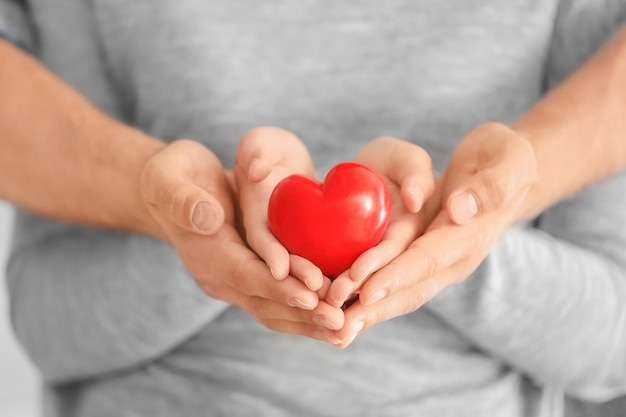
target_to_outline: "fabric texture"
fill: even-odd
[[[19,0],[2,0],[0,3],[0,37],[4,38],[13,43],[25,49],[30,49],[33,44],[33,39],[32,26],[27,18],[25,6],[24,2]]]

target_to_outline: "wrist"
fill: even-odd
[[[161,239],[165,239],[165,233],[161,225],[152,215],[149,205],[143,197],[141,178],[143,171],[153,156],[163,149],[166,144],[136,129],[127,126],[114,123],[110,133],[110,141],[120,141],[118,148],[122,150],[113,169],[118,172],[109,179],[113,186],[112,191],[119,194],[113,197],[119,205],[117,209],[111,209],[111,215],[115,217],[110,220],[110,226],[132,232],[144,234]]]
[[[533,142],[534,137],[530,131],[526,130],[522,125],[512,124],[506,127],[521,141],[523,141],[532,152],[535,164],[533,168],[535,172],[534,180],[527,189],[524,196],[519,203],[512,219],[511,225],[527,220],[535,216],[545,208],[545,202],[549,200],[548,192],[542,180],[539,163],[537,159],[538,150],[536,142]]]

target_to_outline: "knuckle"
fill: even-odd
[[[488,171],[483,173],[478,192],[478,198],[481,200],[479,204],[484,208],[491,210],[495,210],[502,207],[509,200],[512,193],[511,186],[511,182],[504,180],[493,171]]]
[[[249,310],[252,315],[258,318],[266,319],[270,318],[269,310],[267,304],[263,298],[255,296],[250,298],[250,303]]]
[[[443,264],[442,260],[438,256],[430,254],[423,259],[423,265],[422,270],[425,277],[432,277],[438,274],[442,270]]]
[[[392,262],[386,268],[390,275],[393,279],[388,287],[389,294],[399,291],[410,286],[412,282],[412,278],[410,270]]]
[[[364,328],[366,328],[376,323],[381,323],[392,318],[388,315],[386,310],[381,309],[377,309],[370,315],[371,316],[366,318]]]
[[[369,327],[377,323],[383,322],[391,318],[386,308],[382,308],[378,307],[379,308],[370,308],[368,312],[364,315],[363,319],[364,325],[364,329]]]
[[[249,291],[250,291],[248,282],[247,265],[249,261],[245,262],[237,263],[234,267],[233,273],[229,279],[229,281],[234,290],[240,294],[249,295]]]
[[[205,294],[214,299],[221,300],[225,300],[225,292],[222,286],[216,285],[210,285],[207,281],[198,282]]]
[[[171,187],[166,187],[163,191],[164,194],[163,199],[164,204],[163,208],[167,214],[171,218],[176,218],[179,213],[183,213],[187,202],[187,194],[184,190],[178,189],[173,186],[169,186]]]
[[[409,297],[405,306],[405,314],[407,314],[415,311],[425,304],[427,298],[424,292],[417,290],[412,291]]]

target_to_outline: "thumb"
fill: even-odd
[[[210,194],[195,185],[189,184],[185,184],[180,186],[171,196],[167,196],[164,202],[164,207],[168,207],[169,220],[173,223],[187,230],[207,235],[211,235],[217,232],[223,224],[225,216],[223,208],[217,199]]]
[[[215,156],[201,145],[187,140],[180,140],[170,144],[148,161],[140,176],[140,193],[153,216],[166,231],[172,224],[191,232],[209,235],[216,233],[225,222],[225,213],[223,205],[214,194],[220,190],[228,188],[221,164]],[[199,183],[193,179],[197,177],[203,180]]]
[[[272,171],[274,167],[291,161],[295,155],[304,155],[308,156],[308,152],[306,148],[299,138],[294,134],[286,130],[273,127],[259,127],[249,131],[241,137],[237,152],[237,160],[236,165],[239,171],[245,175],[252,182],[259,182],[265,179]],[[314,172],[313,168],[309,166],[306,171]]]
[[[488,214],[510,206],[519,196],[524,195],[528,188],[527,182],[519,180],[515,175],[511,175],[511,170],[502,165],[480,171],[470,177],[465,183],[463,187],[452,192],[447,199],[446,207],[451,220],[457,224],[466,224],[478,216]]]
[[[537,178],[537,170],[534,149],[525,138],[502,126],[491,124],[476,129],[468,135],[455,151],[445,176],[451,191],[446,200],[446,208],[451,220],[458,224],[465,224],[480,216],[504,209],[513,214],[516,204],[520,204]]]
[[[162,191],[156,194],[156,198],[148,199],[148,203],[161,221],[173,224],[191,232],[207,235],[211,235],[217,232],[223,224],[225,219],[224,209],[218,200],[206,191],[192,183],[184,182],[170,184]]]

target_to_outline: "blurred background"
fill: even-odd
[[[38,385],[36,373],[16,343],[10,324],[9,319],[5,277],[4,275],[6,259],[8,251],[8,241],[13,213],[10,206],[0,201],[0,417],[38,417]]]

